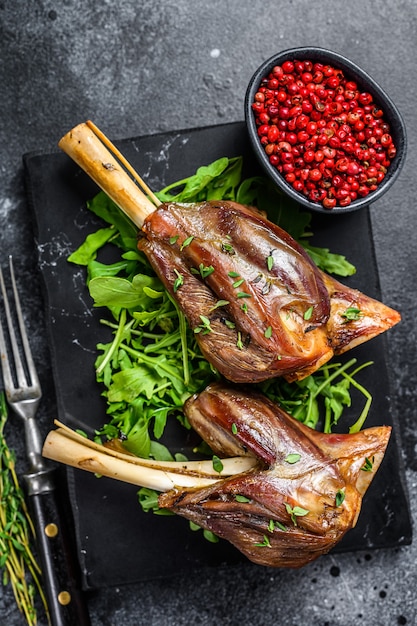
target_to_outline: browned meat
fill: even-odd
[[[304,378],[330,359],[333,355],[369,339],[398,322],[400,317],[397,312],[355,290],[342,286],[317,268],[301,246],[283,230],[252,209],[233,202],[213,201],[186,205],[170,203],[161,205],[145,219],[139,247],[148,257],[165,286],[176,299],[194,331],[203,354],[226,378],[234,382],[255,382],[282,375],[290,380]],[[355,306],[361,309],[357,320],[346,318],[344,311]]]
[[[342,354],[357,345],[363,343],[390,328],[400,321],[400,314],[382,303],[369,297],[357,290],[346,287],[334,278],[322,273],[323,278],[330,297],[331,311],[327,326],[330,339],[335,354]],[[349,319],[349,310],[351,314]]]
[[[189,519],[232,543],[254,563],[273,567],[300,567],[329,551],[355,524],[361,508],[362,498],[382,461],[391,431],[390,427],[370,428],[356,434],[323,434],[310,429],[295,420],[262,395],[219,383],[215,383],[186,403],[185,411],[191,424],[219,456],[250,454],[259,460],[259,464],[251,470],[200,489],[179,488],[160,495],[159,504]],[[365,466],[372,471],[364,471]]]

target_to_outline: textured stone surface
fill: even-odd
[[[41,362],[40,375],[48,402],[42,404],[40,419],[45,434],[54,416],[54,398],[34,252],[23,182],[21,154],[34,150],[52,150],[63,133],[80,121],[91,117],[110,137],[127,137],[174,129],[197,127],[243,119],[243,99],[248,80],[259,64],[280,49],[303,45],[322,45],[346,55],[369,72],[394,99],[405,119],[409,142],[407,163],[395,185],[371,210],[384,300],[402,312],[404,321],[389,334],[389,359],[393,383],[393,404],[399,418],[413,519],[416,520],[417,471],[415,406],[417,382],[416,331],[416,225],[414,183],[417,164],[415,115],[417,5],[414,0],[333,2],[300,0],[278,3],[255,0],[204,1],[171,0],[147,1],[35,0],[28,2],[0,1],[0,148],[0,263],[13,251],[19,271],[27,281],[25,297],[33,346]],[[178,578],[95,592],[88,597],[93,626],[210,624],[282,624],[286,626],[349,626],[354,623],[375,626],[417,623],[416,574],[416,544],[408,547],[326,557],[300,571],[270,571],[247,564]],[[9,626],[24,625],[9,588],[0,589],[0,623]],[[23,469],[24,457],[19,435],[10,429],[9,443],[18,450],[18,469]],[[47,624],[41,615],[40,626]]]

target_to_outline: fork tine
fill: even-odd
[[[11,277],[17,317],[20,330],[22,344],[26,361],[28,372],[32,386],[39,385],[39,382],[36,368],[34,363],[30,346],[28,339],[25,325],[20,302],[20,299],[16,283],[12,255],[10,255],[9,258],[10,273]]]
[[[18,345],[14,327],[4,280],[0,268],[0,275],[1,287],[10,341],[14,358],[17,381],[19,387],[32,386],[38,386],[39,382],[29,343],[24,322],[15,276],[12,256],[10,254],[9,259],[9,264],[11,280],[16,312],[20,333],[22,347],[30,380],[27,380]],[[1,353],[5,386],[9,385],[13,386],[13,380],[3,332],[1,332]],[[4,367],[6,365],[6,372]]]
[[[0,318],[0,349],[1,363],[3,375],[3,379],[6,391],[13,388],[14,385],[7,352],[6,343],[2,324]],[[0,266],[0,280],[1,290],[4,302],[6,307],[7,300],[6,295],[5,285],[2,271]]]

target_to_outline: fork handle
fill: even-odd
[[[32,511],[33,521],[35,526],[43,577],[44,588],[49,610],[51,626],[87,626],[91,624],[85,599],[77,581],[78,577],[77,573],[78,565],[75,561],[69,533],[58,497],[55,489],[42,493],[30,493],[29,487],[29,500]]]

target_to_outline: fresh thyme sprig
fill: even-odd
[[[15,453],[8,447],[4,432],[8,416],[5,394],[1,391],[0,396],[0,567],[3,585],[11,585],[19,609],[25,617],[29,626],[34,626],[37,622],[37,615],[35,605],[35,597],[38,592],[47,614],[47,606],[40,580],[41,572],[31,548],[35,533],[32,521],[29,515],[15,469]]]

